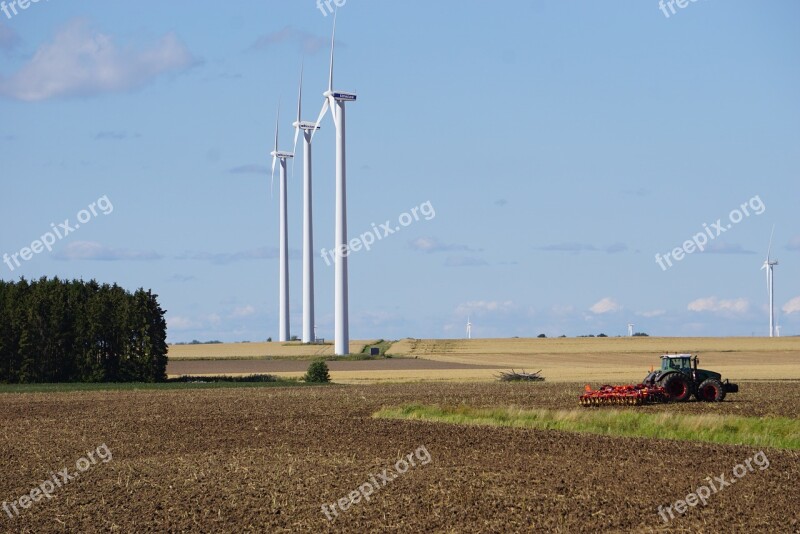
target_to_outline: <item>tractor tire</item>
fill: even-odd
[[[726,395],[723,385],[720,381],[712,378],[709,378],[701,383],[697,390],[696,396],[699,400],[707,402],[722,402]]]
[[[679,372],[667,375],[661,382],[661,385],[665,390],[668,400],[672,402],[686,402],[690,397],[692,392],[688,378]]]

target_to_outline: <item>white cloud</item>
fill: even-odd
[[[472,301],[459,305],[456,309],[456,314],[463,316],[472,315],[485,315],[495,313],[507,313],[515,310],[516,306],[512,301],[508,300],[506,301]]]
[[[737,244],[722,242],[712,242],[708,244],[703,252],[707,254],[743,254],[750,255],[755,254],[755,251],[744,249],[741,244]]]
[[[466,245],[454,244],[447,244],[434,237],[421,237],[409,242],[409,246],[413,249],[421,252],[430,253],[446,251],[464,251],[471,250]]]
[[[791,314],[800,312],[800,295],[790,300],[782,307],[782,311],[787,314]]]
[[[163,257],[156,252],[148,251],[133,251],[108,247],[96,242],[80,241],[75,241],[67,245],[61,250],[53,254],[54,259],[71,261],[78,260],[105,261],[140,260],[158,260]]]
[[[189,51],[173,33],[166,34],[158,42],[143,50],[136,51],[128,47],[120,48],[115,45],[112,36],[93,31],[85,20],[77,19],[70,22],[56,33],[51,42],[42,44],[29,62],[9,78],[0,80],[0,94],[23,101],[39,101],[62,96],[84,96],[135,89],[143,86],[161,74],[189,67],[194,61]]]
[[[622,306],[610,297],[606,297],[595,303],[590,309],[591,312],[595,314],[603,314],[617,312],[621,310]]]
[[[444,265],[447,267],[465,267],[482,266],[486,266],[489,264],[484,259],[472,256],[448,256],[445,261]]]
[[[0,50],[4,50],[9,51],[16,47],[20,40],[19,35],[10,27],[6,25],[0,20]]]
[[[666,311],[661,309],[657,309],[659,310],[654,310],[642,312],[637,313],[637,315],[647,318],[652,318],[662,316],[666,314]]]
[[[254,306],[250,305],[247,305],[242,307],[238,307],[232,312],[232,317],[237,318],[241,318],[250,316],[255,314],[256,310]]]
[[[250,48],[257,49],[268,49],[280,44],[289,43],[293,43],[299,47],[305,54],[313,54],[329,46],[329,38],[316,36],[305,31],[297,29],[291,26],[287,26],[282,29],[261,36]],[[337,41],[337,48],[341,46]]]
[[[186,317],[178,316],[173,316],[171,317],[167,317],[166,321],[169,330],[190,330],[195,328],[198,326],[195,322],[190,319]]]
[[[746,313],[749,309],[749,304],[748,300],[744,298],[732,299],[719,299],[716,297],[703,298],[697,299],[689,303],[687,309],[694,312],[735,313],[739,314]]]

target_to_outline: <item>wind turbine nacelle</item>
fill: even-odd
[[[296,122],[294,126],[306,131],[317,130],[321,128],[315,124],[317,123],[312,122],[302,121],[298,123]]]
[[[332,95],[334,99],[341,101],[357,101],[357,96],[355,93],[339,92],[333,92]]]
[[[295,154],[288,152],[279,151],[275,151],[271,153],[272,156],[277,158],[280,159],[293,158]]]

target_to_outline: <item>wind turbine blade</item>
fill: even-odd
[[[337,106],[335,98],[331,94],[328,98],[330,109],[331,107],[331,113],[334,123],[335,128],[336,128],[338,132],[339,124],[338,126],[337,110]]]
[[[771,248],[771,244],[773,239],[775,227],[774,223],[773,225],[770,237],[768,250],[767,257],[767,262],[769,262],[770,258]]]
[[[328,91],[332,93],[333,83],[334,54],[335,47],[335,43],[336,21],[338,12],[338,8],[334,13],[333,28],[331,42],[330,65],[329,74],[329,78]]]
[[[274,183],[274,177],[276,164],[277,160],[277,156],[273,155],[272,164],[272,172],[270,188],[271,197],[271,199],[273,195]]]
[[[297,143],[300,131],[300,127],[302,108],[302,88],[303,82],[304,60],[301,64],[301,69],[299,87],[298,93],[297,112],[296,120],[295,125],[295,131],[293,147],[293,154],[296,154]],[[292,169],[291,173],[293,178],[294,174],[295,160],[297,158],[292,158]]]
[[[273,153],[272,166],[272,173],[270,191],[272,198],[273,192],[274,180],[274,176],[277,158],[276,154],[278,150],[279,121],[280,119],[280,104],[278,107],[277,114],[275,130],[274,149]]]
[[[315,129],[312,132],[312,139],[313,141],[313,137],[316,133],[319,126],[327,111],[329,106],[329,102],[327,98],[326,98],[323,105],[322,109],[318,118],[315,125]]]

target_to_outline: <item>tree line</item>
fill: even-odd
[[[0,281],[0,383],[105,382],[153,382],[166,380],[167,353],[165,312],[161,308],[154,293],[140,288],[132,294],[117,285],[100,284],[95,281],[48,279],[44,277],[35,281],[21,279],[17,282]]]

